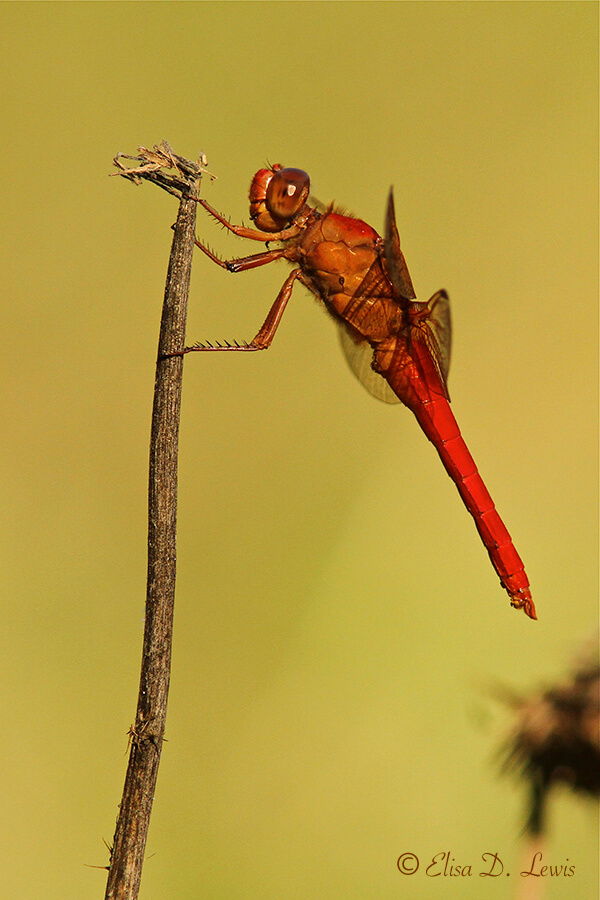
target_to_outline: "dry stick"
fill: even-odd
[[[182,199],[176,223],[166,283],[157,360],[150,447],[149,488],[148,569],[144,641],[136,721],[130,732],[130,755],[111,856],[105,900],[137,900],[165,727],[170,670],[176,566],[177,461],[183,361],[182,357],[164,357],[183,348],[197,205],[193,200]],[[179,189],[180,195],[198,197],[200,168],[191,162],[191,172],[179,169],[186,182],[170,179]],[[163,187],[164,175],[158,179],[150,175],[149,179]]]

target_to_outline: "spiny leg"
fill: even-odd
[[[196,239],[194,244],[216,264],[225,269],[231,272],[238,272],[247,270],[265,265],[271,262],[282,258],[285,254],[285,249],[275,249],[267,251],[241,258],[229,260],[223,260],[215,254],[206,246]]]
[[[291,294],[295,280],[303,275],[300,269],[294,269],[284,283],[259,331],[250,343],[228,343],[221,344],[199,343],[193,346],[184,348],[181,352],[170,354],[168,356],[181,356],[190,352],[209,351],[253,351],[267,349],[270,345],[280,322]]]
[[[214,218],[226,228],[238,236],[266,243],[273,241],[285,241],[298,235],[302,229],[301,225],[294,224],[290,227],[279,232],[270,233],[261,231],[243,226],[233,225],[207,202],[201,198],[195,198],[189,197],[198,203]]]

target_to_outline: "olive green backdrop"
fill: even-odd
[[[206,197],[235,221],[246,220],[250,177],[269,160],[307,169],[319,199],[335,200],[380,229],[391,182],[405,254],[420,299],[443,287],[451,294],[455,335],[450,385],[456,417],[530,575],[540,622],[511,610],[457,492],[409,412],[376,402],[356,382],[340,354],[334,326],[299,286],[269,354],[196,356],[186,359],[181,437],[178,580],[171,702],[142,888],[143,899],[514,898],[520,882],[522,791],[497,773],[496,755],[508,719],[487,694],[491,683],[526,691],[561,676],[597,621],[596,133],[597,7],[596,3],[195,3],[3,3],[0,7],[3,154],[2,203],[1,679],[2,687],[0,894],[13,900],[89,900],[103,896],[106,863],[126,766],[127,730],[134,717],[144,614],[147,451],[158,325],[176,201],[157,189],[108,178],[113,155],[167,139],[183,156],[205,151],[217,181],[202,186]],[[189,318],[189,339],[251,339],[287,273],[284,263],[233,277],[196,255]],[[575,865],[574,878],[545,878],[545,897],[584,900],[596,895],[596,811],[563,792],[552,806],[544,862]],[[242,255],[247,246],[200,214],[197,230],[224,256]],[[427,876],[426,863],[444,851],[472,877]],[[510,875],[484,880],[477,875],[484,852],[498,853]],[[404,852],[415,852],[422,864],[414,876],[401,876],[395,861]]]

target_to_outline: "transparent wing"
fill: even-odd
[[[401,298],[406,304],[405,309],[416,328],[412,329],[413,339],[419,338],[426,344],[447,397],[449,399],[447,384],[451,352],[451,322],[449,298],[446,292],[442,290],[433,295],[426,304],[405,302],[414,300],[416,296],[405,259],[400,248],[400,240],[396,224],[393,191],[392,187],[389,194],[386,218],[385,241],[385,257],[386,267],[389,277]]]
[[[406,262],[400,247],[400,240],[396,224],[393,191],[391,187],[388,199],[385,233],[385,261],[389,277],[397,291],[404,300],[413,300],[416,296]]]
[[[337,322],[342,349],[352,371],[363,385],[374,397],[387,403],[397,403],[401,402],[399,398],[389,385],[385,378],[372,369],[371,364],[373,357],[373,350],[366,340],[355,340],[343,322]]]
[[[426,319],[426,326],[424,332],[425,340],[443,385],[446,390],[447,399],[449,399],[447,384],[451,354],[451,324],[450,303],[446,291],[442,290],[435,293],[426,304],[426,308],[429,314]]]

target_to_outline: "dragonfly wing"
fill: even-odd
[[[387,271],[391,281],[402,298],[406,300],[413,300],[416,296],[406,262],[400,247],[400,240],[395,218],[395,213],[393,193],[392,187],[389,194],[386,218],[385,235],[385,259]]]
[[[426,322],[426,327],[424,332],[425,340],[443,386],[446,392],[447,399],[449,399],[447,384],[451,354],[451,319],[449,298],[445,291],[441,290],[432,296],[426,305],[429,313]]]
[[[451,347],[451,323],[449,299],[446,291],[439,291],[425,304],[406,304],[405,308],[412,319],[420,324],[413,333],[415,338],[424,341],[432,358],[443,388],[448,399],[447,381],[450,363]],[[396,224],[393,189],[390,189],[386,218],[385,241],[385,258],[386,268],[391,281],[403,300],[410,301],[415,299],[415,293],[405,260],[400,247],[400,240]]]
[[[384,377],[374,371],[371,365],[373,358],[373,349],[366,340],[355,340],[350,332],[343,322],[338,322],[338,326],[341,346],[352,371],[363,385],[374,397],[387,403],[397,403],[401,402]]]

